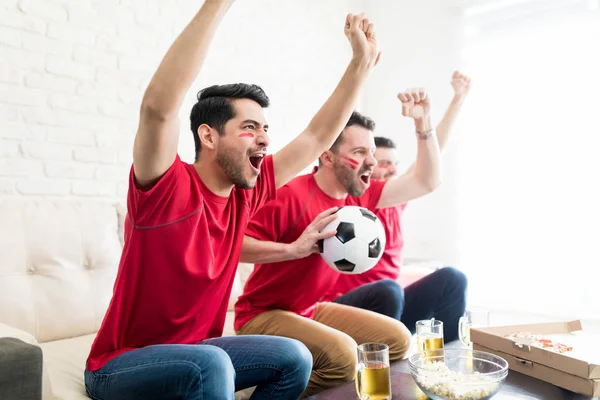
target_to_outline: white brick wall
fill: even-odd
[[[169,45],[200,6],[201,0],[0,0],[0,160],[0,195],[20,196],[91,197],[122,200],[126,194],[133,139],[137,124],[138,108],[144,89]],[[304,128],[314,113],[335,87],[349,59],[350,49],[343,34],[343,23],[346,13],[363,11],[364,0],[239,0],[233,7],[220,28],[202,73],[190,92],[181,113],[180,154],[185,161],[193,160],[193,142],[187,121],[197,90],[214,83],[247,82],[262,85],[274,103],[267,114],[272,130],[272,152],[278,149]]]

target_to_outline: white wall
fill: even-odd
[[[400,160],[400,168],[406,168],[414,161],[416,154],[416,143],[413,123],[401,115],[400,101],[396,98],[397,93],[412,87],[424,87],[429,91],[435,123],[439,122],[453,94],[450,79],[453,71],[460,68],[460,53],[461,33],[459,16],[448,0],[427,0],[402,2],[394,0],[368,1],[368,12],[377,23],[377,31],[382,44],[382,59],[372,76],[366,92],[364,111],[377,122],[376,134],[393,139],[397,143]],[[456,151],[455,140],[451,140],[444,153],[444,183],[436,192],[410,203],[406,210],[403,226],[406,239],[405,258],[437,259],[448,264],[455,264],[459,258],[456,249],[456,185],[454,180]],[[456,125],[455,134],[460,136],[460,126]]]
[[[25,196],[89,197],[119,199],[124,198],[139,105],[143,91],[169,45],[199,7],[200,0],[0,0],[0,155],[0,195]],[[204,68],[189,94],[181,112],[180,152],[184,160],[193,161],[193,141],[187,120],[197,91],[207,85],[240,81],[261,84],[274,103],[267,113],[272,133],[272,150],[276,150],[301,131],[335,87],[350,58],[350,47],[343,33],[344,18],[347,12],[361,12],[362,0],[240,0],[233,6],[219,30]]]

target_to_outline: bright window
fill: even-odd
[[[460,267],[470,275],[470,302],[506,310],[515,310],[571,317],[600,318],[600,141],[600,11],[596,9],[597,2],[520,2],[505,2],[506,8],[477,9],[465,12],[467,41],[462,56],[462,68],[474,78],[468,106],[461,118],[458,152],[459,239]]]

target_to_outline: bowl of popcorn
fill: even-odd
[[[416,383],[423,392],[433,400],[483,400],[492,398],[500,389],[502,383],[508,375],[508,362],[502,358],[486,352],[464,349],[442,349],[416,353],[409,358],[409,368]]]

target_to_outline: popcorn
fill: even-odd
[[[421,366],[422,369],[416,379],[420,386],[424,389],[438,396],[451,400],[479,400],[484,399],[492,395],[497,391],[499,384],[496,380],[476,372],[473,374],[466,374],[452,371],[442,362],[432,362]]]

